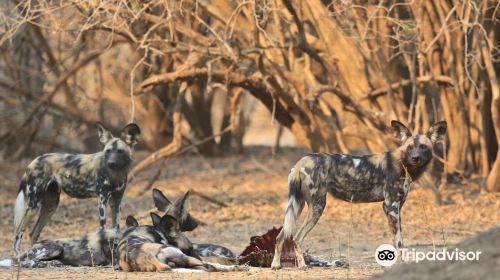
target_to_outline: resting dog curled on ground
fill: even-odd
[[[360,156],[321,153],[308,155],[299,160],[291,170],[288,179],[289,192],[288,197],[288,204],[285,211],[284,225],[277,237],[274,257],[271,267],[277,269],[281,267],[280,260],[281,253],[285,239],[292,238],[299,269],[306,266],[301,249],[301,245],[304,239],[317,223],[322,214],[326,204],[326,196],[328,192],[336,198],[355,203],[383,202],[383,209],[387,217],[391,231],[394,236],[394,243],[396,248],[401,248],[403,244],[401,222],[401,210],[410,189],[410,183],[418,179],[425,171],[432,158],[432,147],[445,135],[447,128],[446,122],[442,121],[432,125],[426,134],[413,135],[408,128],[398,121],[392,120],[391,126],[401,144],[396,150],[380,154]],[[308,206],[308,213],[302,225],[292,236],[292,230],[306,202]]]
[[[126,187],[129,168],[132,160],[133,148],[136,144],[140,135],[140,128],[135,124],[131,123],[124,127],[120,137],[115,137],[102,125],[98,124],[99,141],[104,145],[103,151],[92,154],[74,154],[52,153],[39,156],[29,164],[21,180],[20,186],[15,205],[14,212],[15,235],[14,248],[16,255],[20,254],[20,245],[25,228],[33,226],[30,235],[31,245],[35,244],[43,228],[51,218],[59,203],[61,189],[70,196],[77,198],[83,198],[98,197],[98,216],[101,230],[105,227],[106,221],[105,209],[109,200],[111,211],[112,227],[118,231],[120,216],[120,205]]]
[[[127,217],[126,223],[128,228],[123,234],[118,246],[120,267],[125,271],[177,271],[181,268],[188,268],[197,271],[231,271],[245,269],[237,266],[230,265],[234,255],[231,251],[224,247],[211,244],[194,244],[182,233],[193,230],[200,225],[200,221],[191,216],[185,205],[190,192],[187,192],[172,203],[160,190],[154,189],[152,194],[155,207],[163,214],[150,213],[153,225],[140,225],[133,216]],[[223,261],[215,263],[202,261],[207,258],[212,262],[214,256]]]
[[[124,233],[118,245],[120,267],[125,271],[166,271],[176,267],[187,268],[205,269],[204,263],[200,260],[190,255],[193,251],[193,245],[186,236],[180,231],[180,227],[176,219],[172,216],[167,214],[162,217],[152,212],[151,215],[153,225],[146,225],[140,226],[132,216],[127,217],[127,226],[130,226]]]
[[[186,209],[186,203],[189,196],[189,191],[182,196],[178,198],[172,204],[170,201],[159,189],[153,189],[153,199],[156,209],[164,214],[172,215],[178,221],[181,232],[191,231],[195,229],[200,225],[200,221],[192,216]],[[216,262],[222,264],[232,264],[236,263],[236,259],[234,253],[227,248],[219,245],[206,243],[201,244],[197,243],[193,243],[193,254],[205,261]]]
[[[193,245],[187,237],[183,234],[177,221],[173,216],[167,214],[162,217],[154,213],[150,213],[154,225],[139,225],[137,221],[131,216],[127,217],[127,228],[118,244],[119,260],[120,267],[125,271],[150,272],[173,271],[191,272],[210,271],[244,271],[248,268],[235,265],[228,265],[217,263],[206,262],[200,259],[200,258],[193,249]]]

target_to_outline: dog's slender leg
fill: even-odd
[[[294,240],[299,240],[296,238],[300,235],[301,235],[309,220],[312,219],[313,211],[309,211],[309,208],[306,217],[303,221],[300,227],[298,227],[297,231],[296,231]],[[308,207],[311,207],[309,203],[308,202]]]
[[[301,248],[303,241],[307,235],[314,227],[317,223],[323,212],[326,205],[326,194],[321,194],[321,195],[314,197],[311,203],[308,203],[308,214],[306,219],[303,224],[298,230],[294,239],[294,244],[297,261],[299,268],[305,268],[306,266],[303,256]]]
[[[99,220],[100,228],[103,229],[105,228],[106,222],[106,216],[105,212],[107,203],[107,201],[109,197],[108,193],[104,192],[100,192],[98,196],[98,204]]]
[[[293,240],[293,244],[295,252],[297,263],[297,265],[299,269],[303,269],[307,267],[305,262],[300,244],[295,240]]]
[[[38,239],[41,232],[44,227],[50,219],[54,213],[57,208],[59,203],[60,191],[59,187],[56,182],[51,181],[48,185],[45,192],[40,200],[41,208],[39,212],[38,218],[35,225],[32,230],[30,236],[31,241],[31,245],[35,244]]]
[[[383,208],[388,220],[389,226],[394,236],[394,244],[397,250],[403,247],[402,231],[401,224],[401,216],[400,214],[402,201],[394,201],[386,199],[383,204]]]
[[[63,246],[59,245],[55,242],[49,241],[44,241],[36,244],[25,253],[23,254],[25,259],[23,260],[38,261],[36,262],[45,261],[56,259],[63,254],[64,250]]]
[[[284,231],[282,228],[276,239],[275,251],[273,259],[271,266],[272,269],[277,269],[281,268],[280,260],[281,256],[282,249],[284,244]]]
[[[124,191],[121,191],[116,193],[112,193],[111,197],[110,198],[110,205],[112,224],[112,228],[115,230],[119,230],[119,223],[120,219],[121,207],[120,206]]]
[[[42,230],[49,220],[54,212],[52,211],[53,212],[44,211],[44,207],[42,207],[39,215],[35,225],[32,230],[30,234],[30,237],[31,245],[34,245],[37,241]]]

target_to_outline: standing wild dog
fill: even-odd
[[[288,179],[289,192],[288,203],[285,212],[284,226],[277,237],[274,257],[271,267],[275,269],[281,268],[280,257],[285,239],[292,238],[299,269],[306,266],[301,249],[302,242],[318,221],[322,214],[325,207],[327,192],[337,198],[350,202],[364,203],[373,202],[383,202],[383,209],[388,219],[389,225],[394,237],[395,248],[403,247],[401,227],[401,209],[406,199],[409,189],[410,182],[418,179],[425,170],[432,158],[432,147],[446,132],[446,121],[438,122],[431,126],[427,134],[420,134],[412,136],[408,128],[398,121],[391,121],[391,127],[402,144],[396,150],[384,153],[364,156],[357,156],[321,153],[308,155],[299,160],[291,170]],[[292,237],[292,231],[305,203],[308,203],[308,214],[302,225]]]
[[[118,230],[120,215],[120,205],[127,181],[127,176],[132,158],[133,147],[137,142],[140,135],[140,128],[135,124],[131,123],[124,127],[119,138],[114,136],[100,124],[98,124],[99,141],[104,145],[104,150],[94,154],[68,154],[56,153],[46,154],[38,157],[30,163],[22,178],[14,210],[15,236],[14,249],[17,256],[20,252],[20,245],[25,228],[31,225],[36,217],[36,222],[32,228],[30,236],[32,246],[37,240],[41,231],[55,211],[58,205],[61,189],[71,197],[80,198],[98,197],[98,209],[100,228],[104,228],[106,223],[105,209],[109,199],[110,203],[113,229]]]

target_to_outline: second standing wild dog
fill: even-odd
[[[403,247],[401,223],[401,209],[408,195],[410,182],[418,179],[425,170],[432,158],[432,147],[446,132],[447,127],[444,121],[438,122],[431,126],[427,134],[418,134],[413,136],[408,128],[398,121],[391,121],[391,127],[402,144],[396,150],[380,154],[361,156],[356,156],[324,153],[307,155],[298,161],[289,174],[288,181],[289,190],[288,203],[285,213],[284,225],[276,240],[275,253],[271,267],[275,269],[280,268],[280,257],[285,239],[290,238],[297,219],[306,203],[308,204],[308,214],[302,225],[293,236],[293,242],[299,269],[306,266],[301,250],[301,244],[306,236],[316,224],[321,216],[325,207],[327,192],[337,198],[350,202],[364,203],[373,202],[383,202],[383,209],[388,219],[390,228],[394,236],[395,248]]]
[[[121,200],[126,187],[128,171],[132,160],[133,148],[140,137],[140,128],[135,124],[131,123],[124,127],[120,137],[115,137],[100,124],[98,124],[99,140],[104,146],[103,151],[92,154],[74,154],[52,153],[39,156],[29,164],[22,178],[14,210],[15,235],[14,248],[16,255],[20,255],[20,244],[25,228],[35,222],[30,235],[32,246],[37,240],[41,231],[53,214],[58,206],[61,189],[70,196],[77,198],[98,197],[98,212],[100,228],[104,228],[106,223],[105,207],[108,201],[110,202],[113,228],[118,230]]]

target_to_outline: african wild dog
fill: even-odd
[[[123,236],[118,245],[120,267],[125,271],[164,271],[169,270],[174,267],[183,267],[201,269],[205,270],[205,264],[200,260],[189,255],[193,250],[192,244],[189,240],[180,230],[179,222],[172,216],[167,214],[162,217],[152,212],[151,215],[153,225],[148,225],[140,226],[128,216],[127,221],[128,225],[136,225],[127,229],[123,234]]]
[[[100,229],[92,233],[87,233],[77,237],[56,239],[54,240],[44,240],[36,243],[29,249],[15,259],[8,259],[0,260],[0,266],[12,266],[18,263],[23,267],[32,268],[46,267],[48,265],[94,266],[100,266],[109,265],[118,266],[119,260],[118,247],[118,243],[122,236],[121,232],[114,230],[104,229]],[[138,226],[138,223],[133,216],[128,216],[126,222],[126,228]]]
[[[292,238],[299,269],[306,267],[301,250],[301,243],[318,221],[322,214],[325,207],[327,192],[336,198],[351,202],[365,203],[372,202],[383,202],[383,209],[388,219],[389,225],[394,236],[395,248],[403,247],[402,238],[400,212],[408,194],[411,181],[417,180],[425,170],[432,157],[432,147],[446,132],[446,121],[438,122],[431,126],[428,134],[420,134],[412,136],[410,130],[398,121],[391,121],[391,127],[402,144],[396,150],[384,153],[364,156],[357,156],[321,153],[308,155],[299,160],[291,170],[288,179],[289,192],[283,228],[277,237],[274,258],[271,266],[274,270],[280,268],[280,257],[285,239]],[[292,230],[306,202],[308,206],[308,214],[302,225],[292,237]]]
[[[200,223],[196,218],[192,217],[186,209],[185,204],[189,195],[189,191],[187,192],[181,197],[177,199],[172,204],[170,201],[159,189],[153,189],[153,200],[156,208],[165,214],[169,214],[176,218],[179,223],[180,229],[182,232],[191,231],[198,227]],[[193,243],[193,256],[201,257],[206,260],[211,257],[215,257],[224,264],[229,264],[235,260],[235,256],[232,251],[222,246],[213,244],[201,244]],[[214,261],[214,258],[209,259]]]
[[[20,245],[25,228],[31,225],[35,217],[36,222],[31,231],[30,237],[32,246],[37,240],[41,231],[55,211],[58,205],[61,189],[71,197],[80,198],[98,197],[98,208],[100,228],[104,229],[106,222],[105,209],[108,199],[110,203],[113,229],[118,230],[120,215],[120,203],[126,187],[128,172],[132,158],[132,151],[140,136],[140,128],[135,124],[131,123],[124,127],[119,138],[114,136],[100,124],[98,124],[99,140],[104,146],[104,150],[94,154],[68,154],[56,153],[46,154],[38,157],[29,164],[22,178],[14,210],[15,235],[14,248],[16,255],[20,255]]]
[[[82,266],[100,266],[118,263],[118,256],[117,247],[121,234],[114,230],[99,229],[98,231],[73,238],[67,238],[51,240],[44,240],[36,243],[29,249],[20,255],[15,259],[10,260],[9,266],[16,264],[19,260],[21,267],[45,267],[48,263],[52,264],[56,263],[61,265]]]

